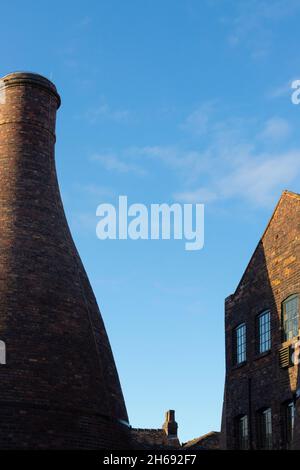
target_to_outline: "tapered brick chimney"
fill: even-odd
[[[165,414],[165,421],[163,425],[163,428],[168,438],[173,439],[177,439],[177,433],[178,425],[176,421],[175,420],[175,411],[173,410],[168,410]]]
[[[5,343],[6,363],[0,365],[0,448],[99,449],[122,449],[128,446],[128,418],[114,360],[101,316],[85,271],[73,242],[65,216],[58,187],[54,158],[56,112],[60,104],[60,98],[54,85],[44,77],[30,73],[11,73],[0,80],[0,340]]]

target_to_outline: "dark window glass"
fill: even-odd
[[[293,438],[294,431],[295,411],[295,405],[293,401],[288,401],[290,402],[285,403],[283,407],[284,411],[283,422],[284,420],[284,439],[286,448],[290,448]]]
[[[236,446],[238,449],[242,449],[244,450],[248,449],[249,443],[248,422],[248,416],[246,415],[242,415],[244,416],[239,416],[236,420]]]
[[[259,447],[262,449],[271,449],[272,447],[272,417],[271,408],[261,410],[258,414],[259,436]]]
[[[238,365],[239,364],[246,361],[246,325],[244,324],[240,324],[234,331],[234,341],[235,357],[235,361]]]
[[[291,339],[296,336],[298,336],[299,324],[299,297],[300,296],[296,295],[291,296],[283,302],[283,321],[284,337],[284,341]]]
[[[262,353],[267,351],[270,350],[271,346],[271,330],[270,311],[265,311],[258,316],[258,345],[259,353]]]

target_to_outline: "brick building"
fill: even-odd
[[[265,231],[234,293],[225,300],[226,356],[226,372],[222,427],[222,443],[226,449],[281,449],[300,448],[299,397],[300,393],[297,361],[299,334],[300,258],[300,195],[288,191],[284,191]]]
[[[182,447],[186,450],[219,450],[220,448],[220,432],[213,431],[194,439],[182,444]]]
[[[180,443],[177,433],[178,425],[175,419],[175,410],[168,410],[165,415],[165,420],[161,428],[154,429],[133,428],[131,431],[133,449],[154,450],[179,450],[183,452],[187,452],[197,450],[217,450],[220,446],[220,432],[213,431],[202,436],[193,439],[185,443]]]
[[[175,419],[175,410],[168,410],[165,414],[165,420],[161,428],[156,429],[154,428],[150,429],[140,428],[132,428],[131,432],[132,438],[133,447],[136,449],[146,449],[150,450],[167,449],[177,449],[181,447],[178,437],[177,433],[178,425]]]

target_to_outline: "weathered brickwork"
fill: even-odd
[[[127,414],[117,372],[108,339],[94,295],[70,234],[59,193],[54,160],[55,128],[56,111],[60,104],[60,99],[53,84],[37,74],[16,73],[4,77],[0,83],[0,91],[5,90],[5,98],[0,103],[0,340],[5,341],[7,350],[7,365],[0,365],[0,448],[121,448],[128,447]]]
[[[283,343],[282,302],[293,294],[300,293],[300,196],[285,190],[267,228],[255,251],[245,272],[234,294],[227,298],[225,304],[226,353],[226,376],[222,431],[222,441],[228,449],[236,448],[237,442],[236,417],[248,415],[249,439],[249,448],[257,449],[259,445],[258,411],[270,407],[272,411],[272,446],[276,449],[286,448],[284,429],[283,403],[292,399],[297,405],[296,394],[298,378],[298,365],[282,368],[279,363],[279,349],[298,341],[297,337]],[[266,310],[270,310],[271,326],[271,350],[259,355],[257,347],[257,315]],[[233,359],[235,345],[233,340],[234,330],[241,322],[246,324],[246,341],[247,361],[236,366]],[[298,413],[296,413],[294,446],[300,448],[300,442],[297,443],[298,427]]]

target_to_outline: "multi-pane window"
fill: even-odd
[[[284,424],[284,439],[286,447],[289,448],[292,442],[294,432],[295,410],[295,405],[293,401],[290,401],[285,403],[283,408],[284,412],[283,420]]]
[[[259,437],[259,447],[262,449],[271,449],[272,447],[272,415],[271,408],[267,408],[262,410],[258,413]]]
[[[248,449],[249,445],[249,441],[248,422],[248,416],[246,415],[241,415],[243,416],[239,416],[236,420],[236,446],[238,449],[242,449],[244,450]]]
[[[259,353],[263,353],[271,349],[271,322],[270,311],[265,311],[258,316],[258,347]]]
[[[283,318],[284,340],[286,341],[298,335],[299,325],[299,295],[292,295],[283,302],[282,309]]]
[[[235,364],[239,364],[246,361],[246,325],[243,323],[236,327],[234,331],[234,354]]]

